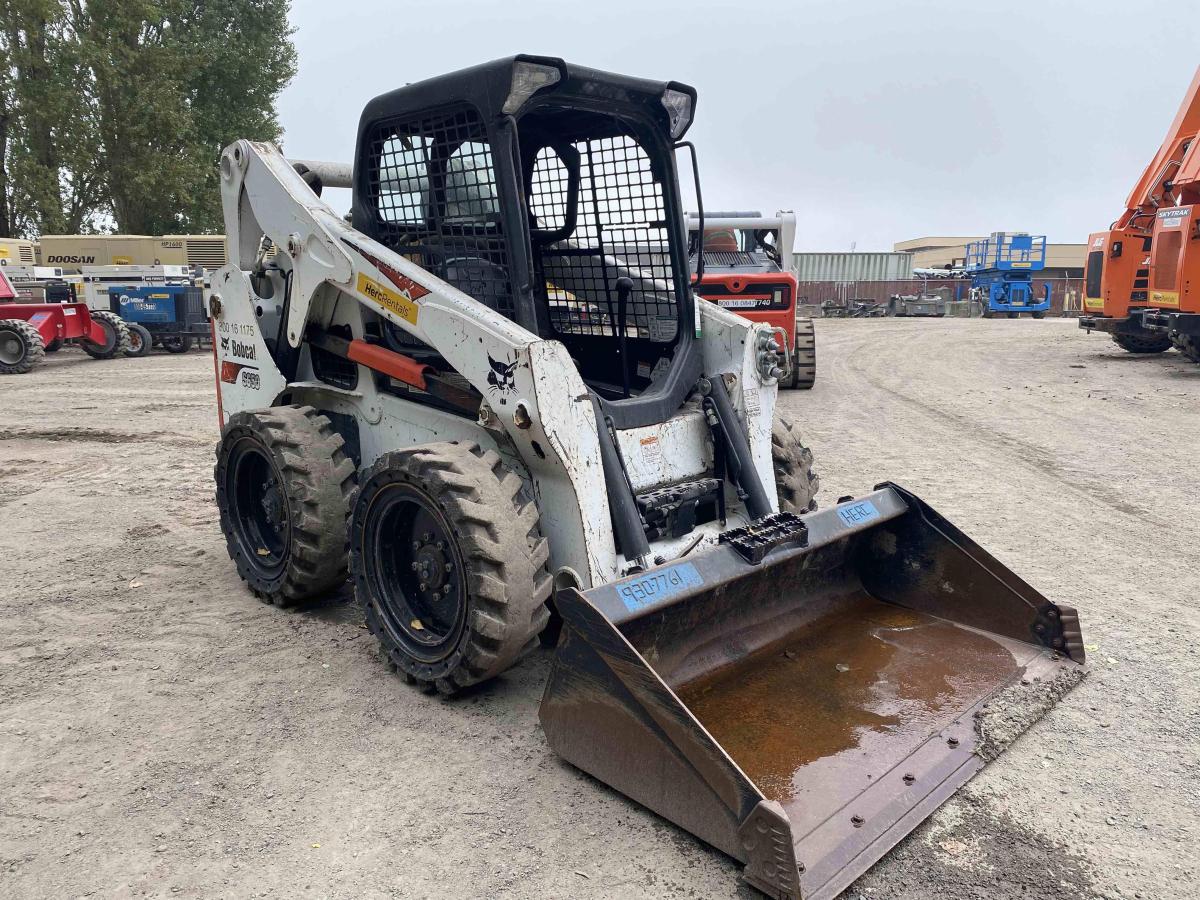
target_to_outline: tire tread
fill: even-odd
[[[474,443],[447,442],[417,446],[384,454],[362,474],[362,487],[350,522],[350,567],[357,596],[364,609],[368,628],[375,634],[389,663],[420,689],[448,695],[502,673],[538,645],[538,636],[549,620],[548,602],[552,580],[548,569],[549,543],[541,532],[537,505],[526,497],[523,479],[506,466],[499,454]],[[438,505],[450,525],[466,568],[465,581],[468,594],[465,628],[462,639],[446,659],[432,665],[410,657],[383,624],[383,618],[366,579],[362,536],[365,526],[365,514],[375,490],[374,480],[384,474],[417,486]]]

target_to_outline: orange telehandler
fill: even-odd
[[[1192,362],[1200,363],[1200,143],[1192,139],[1183,150],[1178,167],[1172,179],[1172,187],[1176,205],[1158,211],[1154,220],[1150,272],[1150,299],[1156,306],[1142,313],[1142,326],[1156,335],[1165,334],[1176,349]],[[1200,109],[1200,101],[1196,100],[1200,83],[1199,70],[1189,95],[1194,110]]]
[[[1200,159],[1195,140],[1200,130],[1200,73],[1198,69],[1164,141],[1127,198],[1125,212],[1107,230],[1090,235],[1085,275],[1084,306],[1086,315],[1079,322],[1081,328],[1108,333],[1119,346],[1133,353],[1159,353],[1174,345],[1192,359],[1200,362],[1196,339],[1178,328],[1191,326],[1182,314],[1200,314],[1200,291],[1189,290],[1188,274],[1200,264],[1200,251],[1193,250],[1189,268],[1186,254],[1200,236],[1190,204],[1199,197]]]

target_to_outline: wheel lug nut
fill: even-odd
[[[418,563],[414,562],[412,562],[410,568],[414,571],[418,570]]]
[[[422,533],[422,541],[427,542],[432,541],[432,534],[428,532]]]
[[[422,544],[418,541],[414,541],[412,544],[412,548],[414,552],[420,550]]]
[[[452,564],[448,563],[446,563],[444,567],[445,572],[450,573],[453,569],[453,568]]]
[[[426,591],[427,589],[427,582],[422,581],[420,584],[420,590],[422,591]]]

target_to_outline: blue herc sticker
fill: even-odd
[[[850,527],[854,527],[862,525],[880,517],[880,512],[870,500],[863,500],[838,507],[837,512],[844,524]]]
[[[629,611],[634,612],[660,601],[702,586],[703,580],[694,565],[690,563],[682,563],[652,571],[613,587]]]

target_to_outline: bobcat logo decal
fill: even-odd
[[[488,358],[490,369],[487,378],[487,382],[491,390],[506,393],[515,391],[516,387],[514,374],[518,364],[517,359],[510,363],[494,360],[489,353]]]

